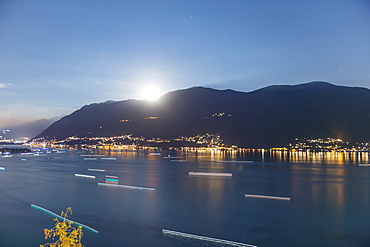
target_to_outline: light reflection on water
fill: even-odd
[[[36,246],[45,242],[42,235],[43,228],[52,226],[52,218],[31,210],[29,204],[34,203],[56,212],[72,206],[76,220],[99,230],[99,236],[86,232],[83,241],[85,246],[188,246],[205,246],[199,242],[190,243],[175,239],[168,239],[162,235],[162,228],[261,246],[366,246],[370,241],[368,234],[370,227],[368,209],[370,205],[370,167],[359,167],[358,163],[368,163],[368,153],[344,153],[270,152],[262,150],[249,150],[245,152],[183,152],[165,151],[162,156],[151,156],[145,151],[95,151],[94,154],[103,154],[107,157],[116,157],[118,160],[85,160],[75,151],[59,154],[51,154],[44,157],[27,157],[27,161],[21,161],[19,156],[8,158],[0,158],[0,163],[5,170],[0,172],[0,246]],[[157,191],[143,191],[97,186],[97,182],[105,182],[105,175],[119,176],[119,184],[155,188]],[[244,194],[253,194],[290,197],[292,201],[282,202],[267,199],[245,198]],[[188,172],[217,172],[232,173],[232,177],[189,176]],[[187,162],[172,162],[161,157],[168,156],[180,156]],[[75,173],[94,175],[97,179],[74,177]],[[92,168],[105,170],[106,172],[88,171]],[[234,161],[255,161],[252,163],[229,162]],[[26,240],[17,238],[20,233]]]
[[[368,164],[370,160],[368,152],[324,152],[302,151],[274,151],[259,149],[248,149],[250,150],[236,151],[222,151],[218,150],[208,151],[196,151],[180,152],[180,154],[186,156],[187,160],[206,161],[233,160],[244,160],[246,159],[261,162],[288,162],[295,163],[299,162],[308,163],[337,164],[360,164],[358,163]],[[150,157],[154,159],[157,157]]]
[[[340,164],[350,163],[354,164],[359,163],[369,163],[369,153],[365,152],[307,152],[302,151],[300,152],[276,151],[271,151],[268,156],[273,160],[284,162],[299,162],[320,163],[327,164],[331,163]]]

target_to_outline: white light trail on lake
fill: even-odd
[[[290,198],[288,197],[281,197],[275,196],[259,195],[249,194],[245,194],[245,197],[258,198],[270,199],[281,200],[285,200],[290,201]]]
[[[232,175],[232,173],[219,173],[203,172],[189,172],[189,175],[193,175],[208,176],[224,176],[231,177]]]
[[[103,186],[117,187],[126,188],[132,189],[147,190],[154,191],[157,190],[153,188],[139,187],[135,186],[123,185],[114,184],[102,183],[98,183],[98,185]]]
[[[243,246],[252,247],[256,247],[258,246],[248,244],[231,241],[208,237],[197,235],[190,234],[186,233],[179,232],[170,230],[162,229],[163,234],[166,235],[173,235],[191,238],[196,239],[213,242],[231,245],[234,246]]]
[[[96,171],[101,172],[105,172],[105,170],[99,169],[87,169],[90,171]]]
[[[149,155],[153,156],[157,156],[162,154],[160,153],[149,153]]]
[[[106,155],[79,155],[82,157],[103,157]]]
[[[90,178],[94,178],[95,180],[95,176],[89,175],[79,174],[75,174],[75,176],[82,177]]]

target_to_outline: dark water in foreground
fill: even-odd
[[[36,246],[49,242],[43,238],[43,228],[52,228],[54,224],[52,216],[29,206],[35,204],[57,213],[69,206],[73,209],[72,220],[85,224],[98,230],[98,234],[85,229],[82,241],[85,247],[106,246],[159,246],[163,247],[188,246],[231,246],[180,237],[171,237],[162,234],[162,229],[166,229],[260,246],[370,246],[370,167],[357,165],[362,160],[349,160],[324,157],[315,158],[292,159],[288,162],[278,162],[271,159],[257,159],[252,163],[218,161],[251,160],[247,155],[220,156],[216,153],[190,153],[184,158],[188,162],[174,162],[161,156],[151,156],[144,152],[127,151],[107,153],[99,152],[109,157],[116,157],[118,160],[102,160],[100,156],[95,160],[84,160],[85,153],[72,151],[64,153],[52,153],[45,156],[26,156],[0,157],[0,166],[6,169],[0,171],[0,246],[8,247],[19,246]],[[105,182],[105,175],[118,176],[119,180],[118,184],[155,188],[155,191],[99,186],[97,182]],[[232,173],[232,177],[190,176],[188,172],[217,172]],[[253,198],[246,198],[244,194],[254,194],[290,197],[290,201]],[[97,176],[94,178],[75,177],[75,173]],[[104,168],[105,172],[87,170]]]

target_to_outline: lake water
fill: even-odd
[[[169,153],[186,161],[174,161],[162,158],[169,154],[151,155],[146,151],[105,151],[83,152],[74,150],[63,153],[52,153],[35,156],[17,156],[0,158],[0,187],[0,246],[8,247],[37,246],[52,241],[43,239],[43,229],[54,227],[53,216],[30,206],[34,204],[59,214],[69,206],[74,210],[71,219],[96,229],[98,234],[84,228],[82,242],[86,247],[105,246],[158,246],[165,247],[188,246],[232,246],[224,244],[179,236],[162,234],[164,229],[265,247],[290,246],[370,246],[370,167],[361,165],[370,163],[368,154],[334,153],[263,153],[259,152],[231,153],[207,152]],[[118,187],[101,186],[97,183],[105,183],[106,175],[119,177],[118,184],[151,188],[156,190],[142,190]],[[289,197],[291,201],[285,200],[245,197],[247,194]],[[189,175],[189,172],[231,173],[233,176],[209,176]],[[100,159],[104,156],[84,156],[80,155],[101,155],[118,158],[114,160]],[[75,173],[95,176],[95,178],[77,177]],[[92,171],[87,169],[98,169],[106,171]],[[250,163],[240,161],[255,161]]]

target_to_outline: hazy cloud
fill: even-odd
[[[9,88],[13,85],[12,84],[8,83],[0,83],[0,88]]]

